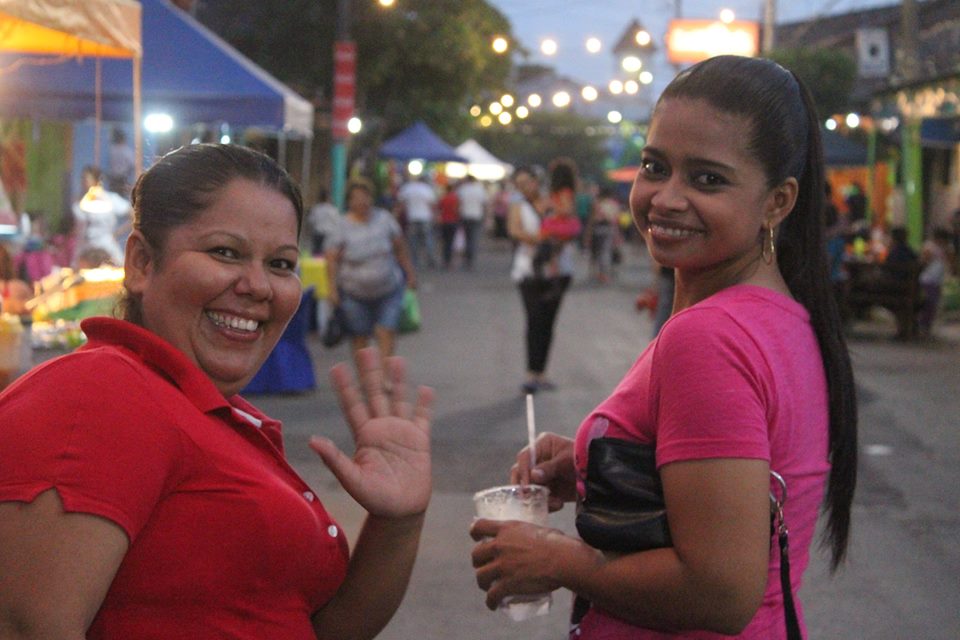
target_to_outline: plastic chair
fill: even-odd
[[[311,311],[314,304],[312,286],[303,292],[299,308],[285,330],[281,338],[258,372],[243,390],[241,394],[261,394],[302,392],[315,389],[316,381],[312,359],[306,343]]]

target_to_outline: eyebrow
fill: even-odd
[[[686,159],[686,164],[692,164],[698,166],[704,166],[723,170],[729,172],[737,172],[734,167],[718,161],[706,158],[696,157]],[[642,149],[642,153],[649,153],[655,156],[659,159],[665,159],[667,155],[655,147],[646,146]]]

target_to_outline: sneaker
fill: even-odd
[[[525,382],[521,385],[521,389],[524,394],[536,394],[540,386],[535,382],[527,381],[529,382]]]

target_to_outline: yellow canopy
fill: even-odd
[[[133,58],[134,137],[135,155],[138,174],[141,168],[141,156],[142,140],[140,122],[140,63],[142,56],[141,33],[141,5],[135,0],[0,0],[0,51],[9,51],[22,53],[76,56]]]
[[[141,56],[141,7],[137,1],[127,0],[0,0],[0,50],[29,53],[132,58]]]

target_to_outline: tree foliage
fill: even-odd
[[[771,58],[796,74],[810,90],[819,115],[823,118],[839,113],[850,110],[850,96],[856,80],[857,69],[855,61],[848,55],[841,51],[826,49],[800,49],[777,50],[772,53]]]
[[[510,72],[510,58],[493,53],[490,44],[495,34],[510,35],[510,25],[506,18],[484,0],[400,0],[393,9],[384,9],[373,0],[349,0],[350,34],[358,49],[357,90],[357,113],[379,130],[378,137],[390,135],[421,118],[447,140],[462,139],[469,129],[468,105],[481,90],[504,87]],[[312,98],[321,109],[328,108],[332,97],[333,43],[336,36],[337,0],[201,0],[197,6],[197,17],[252,60],[303,95]]]
[[[567,111],[551,112],[539,111],[532,114],[526,119],[506,128],[497,125],[476,131],[474,136],[477,141],[499,158],[516,166],[529,165],[547,166],[552,159],[563,156],[573,159],[577,165],[581,176],[601,181],[607,152],[604,146],[607,138],[604,124]]]

